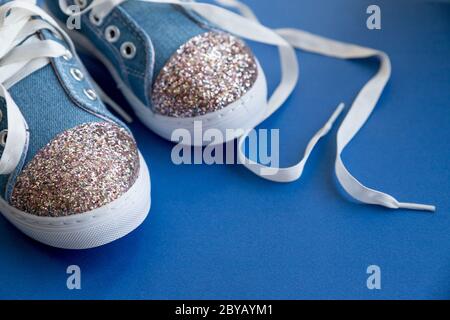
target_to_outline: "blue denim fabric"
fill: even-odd
[[[3,97],[0,97],[0,111],[2,115],[0,121],[0,131],[7,129],[8,125],[6,109],[6,105],[5,100]],[[2,146],[0,146],[0,156],[2,152]]]
[[[8,124],[6,108],[6,103],[4,98],[2,97],[0,97],[0,110],[1,114],[0,125],[0,132],[7,129],[8,128]],[[4,147],[0,145],[0,156],[1,156],[4,150]],[[0,182],[1,180],[1,175],[0,177]],[[1,182],[0,185],[1,187]],[[0,193],[1,195],[1,191]]]
[[[148,3],[140,1],[130,0],[115,8],[105,19],[99,27],[92,24],[89,18],[89,13],[83,15],[82,20],[81,32],[114,66],[124,82],[145,105],[151,107],[151,89],[153,81],[166,63],[176,50],[190,39],[211,29],[209,25],[202,19],[178,6],[167,4],[160,4]],[[133,42],[137,49],[137,55],[132,59],[124,59],[120,53],[120,46],[126,41]],[[61,21],[67,21],[67,16],[60,9],[56,0],[46,0],[46,4],[51,13]],[[105,40],[105,30],[110,24],[120,28],[120,39],[112,44]]]
[[[59,134],[69,129],[85,123],[109,121],[125,127],[122,122],[113,116],[99,99],[91,100],[84,94],[84,89],[92,88],[88,74],[78,58],[74,56],[67,62],[63,57],[52,59],[50,64],[36,71],[13,86],[8,90],[21,111],[29,127],[29,143],[23,155],[21,163],[10,176],[0,176],[0,195],[9,200],[13,188],[17,177],[23,168],[31,161],[38,151],[46,145]],[[4,115],[0,125],[0,130],[7,128],[7,117],[4,99],[0,98],[0,109]],[[80,82],[71,75],[70,68],[76,68],[83,71],[84,77]],[[41,35],[46,38],[54,38],[49,32],[45,32]],[[0,155],[4,149],[0,147]],[[6,2],[1,0],[0,3]]]
[[[154,77],[157,77],[159,73],[171,56],[175,53],[178,48],[184,44],[190,39],[198,35],[208,31],[206,26],[202,23],[186,13],[184,9],[178,6],[165,4],[152,4],[139,1],[128,1],[121,5],[121,11],[128,14],[145,32],[150,38],[155,49],[155,60]]]
[[[115,120],[114,118],[99,101],[97,108],[101,109],[97,115],[93,109],[86,109],[73,98],[81,90],[83,86],[73,79],[71,88],[65,88],[62,84],[60,78],[65,71],[56,73],[55,62],[37,71],[21,81],[9,89],[10,94],[20,109],[29,126],[30,134],[29,146],[24,163],[24,166],[31,161],[36,153],[52,140],[56,135],[76,126],[84,123],[93,122],[100,122],[108,119]],[[6,176],[0,176],[0,190],[10,189],[14,184],[15,180],[10,181],[8,186],[6,186],[8,179]],[[80,95],[79,99],[87,99],[87,97],[83,98]],[[120,120],[115,122],[120,124]],[[19,167],[17,171],[22,170]],[[103,114],[108,116],[107,119]],[[85,84],[88,89],[90,87]]]
[[[4,98],[0,96],[0,110],[2,114],[2,118],[0,122],[0,131],[2,131],[8,129],[8,124],[6,107],[6,103]],[[5,175],[0,175],[0,196],[4,197],[6,199],[5,193],[8,182],[12,175],[7,176]],[[26,152],[23,153],[20,163],[18,167],[22,168],[24,159],[26,154]],[[0,146],[0,158],[3,153],[5,147],[1,146]],[[0,6],[3,2],[0,0]]]
[[[92,24],[88,14],[83,15],[81,21],[81,30],[84,36],[90,40],[95,42],[94,46],[110,61],[112,65],[116,66],[116,70],[126,85],[131,88],[136,95],[143,103],[147,105],[149,101],[148,88],[151,84],[151,80],[153,75],[153,50],[150,40],[131,19],[116,9],[104,20],[100,26]],[[120,47],[124,41],[129,41],[134,43],[137,48],[136,56],[132,59],[124,59],[120,53]],[[112,43],[106,41],[104,34],[106,27],[113,24],[121,30],[121,35],[119,41]],[[46,1],[47,7],[56,18],[64,23],[69,19],[60,9],[57,1]],[[75,1],[68,1],[72,5]]]

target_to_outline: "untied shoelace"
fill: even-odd
[[[341,154],[368,119],[376,105],[391,75],[391,65],[388,55],[381,51],[329,39],[296,29],[271,29],[261,24],[251,9],[244,4],[236,0],[214,0],[221,5],[231,7],[238,10],[240,15],[219,6],[192,1],[170,0],[133,0],[154,3],[162,3],[179,5],[193,11],[224,30],[243,38],[278,47],[281,66],[281,80],[278,86],[268,100],[265,114],[257,124],[261,123],[281,107],[296,87],[299,77],[299,66],[295,49],[341,59],[362,59],[374,57],[380,61],[380,66],[378,71],[361,89],[340,126],[337,135],[337,151],[335,163],[335,171],[339,182],[349,195],[364,203],[378,205],[394,209],[404,208],[413,210],[436,211],[434,206],[414,203],[400,202],[388,194],[366,187],[349,172],[342,161]],[[253,128],[247,128],[246,133],[239,138],[238,147],[238,158],[241,163],[257,175],[269,180],[277,182],[293,182],[300,178],[307,160],[318,141],[330,131],[335,121],[345,108],[341,102],[324,126],[313,136],[307,146],[302,159],[295,165],[285,168],[276,168],[263,165],[248,158],[242,150],[247,137]],[[90,10],[98,19],[103,20],[115,7],[128,0],[94,0],[78,14],[82,14]],[[59,0],[60,7],[65,13],[70,13],[66,0]]]

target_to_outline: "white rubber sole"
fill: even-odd
[[[85,213],[62,217],[40,217],[23,212],[9,205],[4,199],[0,198],[0,210],[6,219],[31,238],[50,246],[67,249],[86,249],[101,246],[123,237],[135,229],[144,221],[148,214],[151,206],[150,188],[150,176],[148,168],[142,156],[140,154],[140,173],[135,183],[124,195],[107,205]]]
[[[224,108],[218,111],[201,116],[188,118],[178,118],[165,116],[154,112],[152,109],[144,105],[124,83],[109,60],[91,44],[89,40],[77,31],[65,29],[81,51],[94,57],[100,61],[107,69],[117,84],[119,89],[133,109],[138,118],[150,129],[154,132],[167,140],[172,141],[172,134],[178,129],[184,129],[189,131],[191,138],[200,135],[209,129],[219,130],[222,134],[223,140],[212,143],[203,139],[190,139],[191,145],[198,146],[209,144],[224,143],[233,140],[241,136],[246,129],[251,129],[261,122],[262,117],[265,115],[267,103],[267,84],[265,74],[258,61],[258,76],[254,85],[245,95],[235,102]]]

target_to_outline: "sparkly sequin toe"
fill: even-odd
[[[38,152],[18,177],[12,193],[11,204],[21,210],[39,216],[65,216],[87,212],[104,206],[114,201],[127,192],[136,181],[139,173],[139,157],[135,142],[126,130],[110,123],[92,123],[81,125],[73,129],[68,130],[59,135],[46,146]]]
[[[92,1],[80,6],[81,28],[69,31],[74,41],[104,64],[140,120],[152,130],[170,141],[175,130],[184,128],[194,135],[197,126],[201,124],[202,130],[217,129],[223,133],[224,140],[217,143],[234,139],[245,129],[250,128],[260,121],[267,110],[267,87],[265,77],[261,67],[250,49],[241,39],[226,32],[188,8],[186,2],[181,5],[140,1]],[[49,11],[60,21],[65,24],[68,15],[67,8],[58,1],[45,0]],[[77,1],[67,0],[66,5],[81,4]],[[194,138],[191,143],[200,144]],[[224,134],[228,131],[235,134]]]
[[[160,114],[175,117],[190,118],[221,110],[239,99],[252,88],[258,75],[258,70],[256,61],[250,49],[239,39],[227,33],[209,32],[193,38],[181,47],[162,69],[153,86],[152,99],[153,108]]]
[[[0,212],[12,223],[31,238],[55,247],[73,249],[82,249],[100,246],[125,236],[140,225],[148,214],[150,207],[150,176],[146,165],[128,128],[107,110],[94,89],[89,76],[77,55],[71,40],[52,18],[30,1],[0,1],[0,37],[2,45],[0,51]]]
[[[385,52],[325,38],[305,31],[292,28],[273,29],[263,24],[248,5],[237,0],[220,0],[204,2],[192,0],[45,0],[49,10],[65,26],[69,28],[78,45],[97,57],[107,68],[121,91],[141,121],[162,137],[184,145],[189,144],[197,146],[219,144],[238,138],[237,158],[238,162],[260,177],[275,182],[293,182],[301,177],[308,158],[320,139],[329,133],[344,109],[344,103],[339,104],[323,127],[312,136],[302,157],[296,164],[281,169],[271,159],[264,163],[256,154],[245,147],[255,132],[256,127],[280,109],[294,92],[299,79],[299,64],[295,49],[341,59],[356,59],[375,58],[380,61],[380,69],[359,93],[338,130],[335,170],[339,181],[347,192],[354,198],[364,203],[380,205],[389,208],[404,208],[418,210],[435,211],[434,206],[400,202],[389,195],[366,187],[347,171],[340,155],[367,121],[391,75],[391,62]],[[279,54],[279,59],[266,62],[281,66],[280,81],[269,98],[266,81],[262,68],[247,46],[237,37],[276,47]],[[81,17],[81,24],[73,23],[75,8],[76,18]],[[261,144],[252,142],[255,149],[261,149]],[[268,143],[267,138],[257,140]],[[274,140],[270,139],[272,149]]]

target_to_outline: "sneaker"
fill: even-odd
[[[251,129],[270,116],[281,107],[295,89],[299,76],[299,68],[295,48],[305,51],[342,59],[359,59],[375,57],[380,61],[380,70],[364,87],[358,95],[338,131],[335,170],[338,181],[352,197],[364,203],[379,205],[394,209],[402,208],[406,209],[435,211],[435,206],[398,201],[389,195],[364,186],[346,168],[340,155],[369,118],[391,74],[391,65],[387,54],[381,51],[324,38],[301,30],[289,29],[272,30],[262,25],[250,8],[237,0],[214,0],[219,4],[237,9],[238,14],[215,5],[185,0],[46,0],[48,9],[62,25],[72,30],[70,34],[77,44],[96,57],[104,64],[141,121],[156,133],[169,140],[177,129],[187,129],[194,138],[208,129],[218,129],[224,138],[218,142],[224,142],[239,137],[237,153],[239,162],[256,174],[268,180],[279,182],[291,182],[299,179],[309,156],[320,139],[328,133],[345,107],[340,103],[325,125],[312,137],[301,160],[293,166],[286,168],[270,167],[248,158],[242,148]],[[281,82],[268,100],[265,76],[258,60],[239,37],[278,47],[281,61]],[[209,141],[193,138],[193,145],[213,144]]]
[[[49,0],[46,4],[48,11],[58,20],[75,42],[80,50],[93,55],[106,66],[117,85],[141,121],[154,132],[169,140],[176,129],[183,128],[194,134],[194,123],[201,121],[204,130],[211,128],[217,129],[224,133],[229,129],[251,128],[261,119],[266,110],[267,85],[262,68],[250,49],[242,40],[220,29],[193,12],[180,6],[139,1],[110,1],[96,6],[97,1],[64,1],[64,5],[57,1]],[[79,28],[71,25],[77,18],[81,19]],[[77,16],[67,16],[66,12],[82,12]],[[229,135],[227,140],[234,140],[236,135]]]
[[[127,127],[107,110],[94,89],[87,73],[80,61],[68,36],[55,21],[31,0],[9,1],[0,0],[0,124],[0,211],[13,224],[31,238],[54,247],[73,249],[85,249],[103,245],[126,235],[140,225],[147,216],[150,206],[150,178],[147,166],[137,148],[135,140]]]

